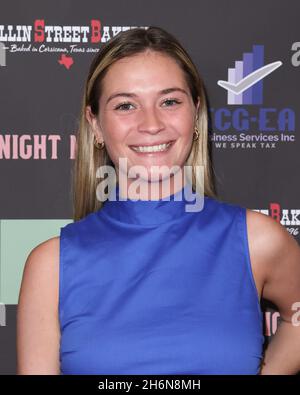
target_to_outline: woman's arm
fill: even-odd
[[[282,225],[270,217],[247,209],[248,230],[250,254],[251,260],[254,270],[263,284],[262,297],[270,301],[276,305],[280,314],[282,321],[279,325],[276,332],[267,348],[261,370],[261,374],[265,375],[272,374],[297,374],[300,370],[300,318],[299,314],[300,304],[300,249],[297,242]]]
[[[28,256],[24,269],[17,310],[17,374],[60,374],[59,359],[59,347],[60,333],[58,315],[59,270],[59,237],[55,237],[44,242],[35,247]]]

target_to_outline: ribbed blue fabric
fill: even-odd
[[[203,210],[196,212],[186,212],[186,205],[191,203],[186,196],[195,196],[189,183],[169,199],[150,200],[120,200],[118,186],[116,190],[117,201],[107,200],[101,209],[61,228],[60,239],[60,267],[59,312],[61,335],[60,354],[61,374],[258,374],[262,357],[263,337],[263,317],[251,267],[247,235],[246,208],[224,202],[205,196]],[[176,196],[182,196],[183,200],[176,200]]]

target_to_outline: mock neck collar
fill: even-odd
[[[178,191],[166,197],[155,200],[133,200],[128,198],[120,197],[119,185],[116,185],[111,192],[108,198],[103,205],[99,212],[114,220],[126,223],[149,226],[162,224],[167,222],[176,220],[184,216],[193,214],[191,213],[189,208],[197,206],[199,211],[199,204],[203,206],[206,198],[193,191],[191,184],[188,182]]]

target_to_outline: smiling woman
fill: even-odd
[[[191,150],[193,141],[191,133],[195,123],[196,114],[199,108],[199,99],[195,104],[184,75],[178,63],[169,56],[152,50],[147,50],[126,58],[120,59],[110,66],[102,82],[102,93],[99,98],[99,111],[97,115],[92,112],[91,105],[87,109],[87,117],[97,140],[105,141],[105,147],[108,154],[113,163],[117,163],[120,157],[127,159],[129,168],[136,165],[143,166],[146,171],[146,179],[158,180],[158,168],[164,165],[168,169],[174,166],[183,167]],[[134,180],[129,179],[129,189]],[[175,192],[174,185],[171,192]],[[118,166],[116,172],[120,171]]]
[[[120,33],[101,48],[91,65],[85,86],[77,140],[74,176],[74,222],[61,228],[60,236],[47,240],[32,251],[26,261],[18,307],[18,373],[75,374],[233,374],[294,373],[300,369],[300,329],[292,324],[295,302],[300,300],[300,251],[296,242],[283,227],[271,218],[240,206],[218,201],[214,192],[208,140],[207,113],[203,82],[192,60],[176,38],[161,28],[152,26],[148,29],[137,28]],[[260,305],[261,296],[277,304],[284,321],[267,351],[263,370],[263,317]],[[96,194],[98,169],[110,166],[125,177],[127,183],[117,182],[104,201],[99,201]],[[185,205],[203,196],[204,203],[201,210],[188,212]],[[138,180],[141,198],[134,201],[132,190]],[[153,199],[150,190],[153,184],[162,189],[158,198]],[[192,167],[191,177],[187,180],[182,171],[188,166]],[[132,177],[131,170],[137,166],[144,171]],[[159,174],[156,167],[164,167],[167,171]],[[199,167],[203,170],[204,185],[199,175]],[[125,160],[127,166],[122,167],[120,160]]]
[[[90,197],[95,195],[95,179],[90,176],[90,168],[94,168],[93,175],[100,166],[112,165],[119,176],[125,169],[118,167],[118,158],[127,158],[129,171],[136,166],[141,166],[144,170],[143,175],[139,172],[139,181],[158,180],[170,180],[170,194],[175,192],[181,187],[175,184],[176,177],[169,177],[169,171],[174,165],[181,169],[186,165],[192,165],[192,182],[194,190],[202,190],[208,196],[215,196],[212,178],[212,171],[208,148],[207,109],[203,83],[193,62],[177,40],[162,30],[150,29],[132,29],[133,33],[118,35],[102,49],[92,63],[87,81],[81,116],[80,131],[78,137],[78,151],[74,181],[74,219],[79,219],[102,206],[102,202]],[[91,148],[93,138],[103,149],[99,151],[93,149],[88,160],[81,160]],[[203,166],[204,186],[196,172],[197,166]],[[134,182],[128,175],[128,189]],[[141,193],[141,198],[149,196]],[[165,173],[161,168],[165,165]]]

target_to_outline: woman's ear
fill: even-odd
[[[96,116],[92,113],[91,108],[92,107],[88,106],[86,108],[86,118],[90,126],[91,130],[95,136],[96,140],[99,141],[103,141],[103,137],[102,133],[101,128],[98,121]]]

